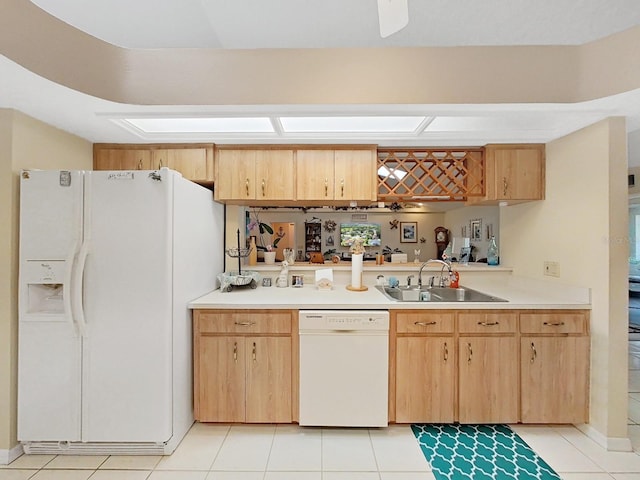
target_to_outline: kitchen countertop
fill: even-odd
[[[368,291],[350,291],[343,285],[334,285],[332,290],[318,290],[313,284],[306,284],[302,287],[264,287],[260,284],[255,290],[248,287],[236,287],[230,292],[213,291],[189,303],[189,308],[196,309],[386,309],[591,309],[588,289],[573,287],[565,287],[557,284],[522,278],[511,278],[506,281],[496,282],[489,284],[464,284],[460,286],[471,288],[508,300],[507,302],[397,302],[389,299],[373,285],[367,285]]]

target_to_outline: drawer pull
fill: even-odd
[[[473,353],[471,344],[469,343],[467,345],[468,355],[467,362],[469,366],[471,363]]]
[[[255,363],[257,360],[257,349],[256,344],[257,343],[253,342],[252,354],[252,358]]]
[[[444,343],[443,354],[443,359],[445,363],[448,361],[448,347],[447,342]]]
[[[138,170],[142,170],[143,168],[142,159],[139,159],[139,161],[137,167]]]
[[[415,323],[414,321],[414,325],[419,326],[427,326],[436,325],[436,323],[435,321],[425,322],[420,321],[416,321]]]
[[[534,363],[537,357],[537,352],[535,346],[533,342],[531,342],[531,352],[530,363]]]
[[[485,326],[494,326],[499,325],[499,322],[495,321],[497,322],[478,322],[478,325]]]
[[[235,321],[234,324],[238,326],[251,326],[255,325],[255,322],[247,321]]]
[[[341,179],[341,197],[344,197],[344,192],[345,180],[343,179]]]
[[[246,178],[245,185],[246,196],[249,196],[249,178]]]
[[[328,178],[325,178],[324,183],[325,197],[329,196],[328,195]]]
[[[563,322],[544,322],[543,325],[546,326],[564,326],[565,323]]]
[[[237,362],[238,360],[237,351],[237,342],[234,342],[233,355],[234,362],[238,363]]]
[[[264,198],[265,194],[265,181],[263,178],[261,186],[262,191],[262,195]]]

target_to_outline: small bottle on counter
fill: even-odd
[[[255,241],[255,237],[251,236],[250,241],[250,250],[248,259],[248,263],[251,267],[252,266],[257,264],[257,249]]]
[[[497,245],[495,240],[495,236],[491,236],[490,242],[487,253],[487,264],[495,266],[499,264],[499,253]]]

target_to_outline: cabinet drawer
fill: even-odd
[[[485,313],[479,312],[458,313],[458,328],[460,333],[516,333],[517,317],[516,313]]]
[[[566,334],[570,333],[577,334],[587,334],[587,316],[583,313],[540,313],[524,314],[520,314],[520,329],[522,333],[533,334]]]
[[[396,316],[397,322],[396,333],[453,333],[454,329],[454,317],[453,313],[441,312],[416,312],[414,313],[398,313]]]
[[[271,312],[267,313],[259,312],[213,312],[204,311],[200,312],[196,312],[198,333],[249,333],[253,334],[260,333],[281,333],[286,334],[291,332],[292,315],[290,311],[282,312]]]

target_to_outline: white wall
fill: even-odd
[[[592,336],[590,425],[612,442],[627,435],[627,259],[628,255],[626,134],[624,120],[617,118],[600,122],[548,144],[546,151],[546,201],[505,207],[501,211],[501,254],[506,264],[514,266],[514,274],[541,279],[551,282],[592,288],[591,331]],[[560,278],[543,277],[543,264],[545,260],[560,262]]]

